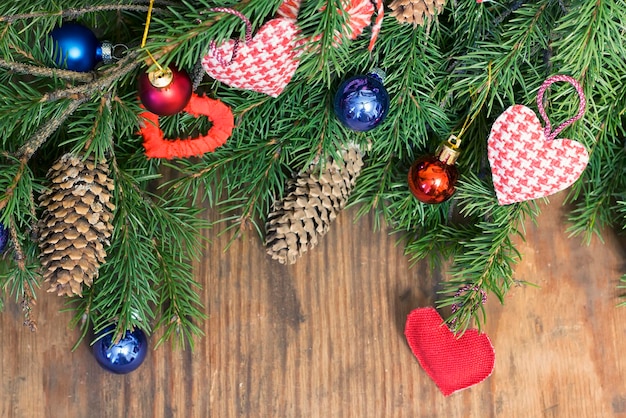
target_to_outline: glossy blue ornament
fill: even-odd
[[[148,343],[146,335],[139,328],[132,331],[127,331],[122,339],[116,343],[113,342],[114,326],[103,329],[102,334],[106,334],[93,345],[93,352],[96,359],[101,366],[108,371],[118,374],[125,374],[133,371],[141,365],[147,355],[148,349]]]
[[[88,28],[80,24],[72,22],[66,22],[61,26],[54,29],[50,34],[54,41],[53,52],[53,58],[56,64],[61,68],[79,72],[88,72],[93,70],[98,62],[102,60],[102,48],[100,43],[93,32]]]
[[[341,83],[334,98],[334,111],[339,120],[346,126],[356,131],[367,131],[376,127],[382,123],[386,116],[389,109],[389,96],[382,82],[382,78],[378,73],[374,72],[364,75],[359,75],[351,77]]]
[[[0,254],[4,253],[6,247],[9,240],[9,233],[8,229],[4,225],[0,223]]]

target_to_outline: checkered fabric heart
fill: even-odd
[[[546,88],[542,87],[538,100],[540,112],[546,121],[546,129],[542,128],[539,120],[533,110],[521,105],[511,106],[497,118],[492,127],[488,141],[488,157],[491,168],[494,187],[499,204],[504,205],[548,196],[568,187],[576,181],[585,169],[589,159],[585,146],[578,142],[567,139],[554,139],[559,132],[581,116],[584,111],[585,102],[580,89],[581,109],[578,115],[563,124],[553,132],[541,103]],[[551,81],[573,81],[565,76],[554,76],[559,78]]]
[[[250,41],[238,46],[238,41],[230,40],[219,46],[213,51],[205,55],[202,60],[202,66],[211,77],[232,87],[256,91],[276,98],[281,93],[290,81],[298,67],[298,57],[300,53],[297,47],[297,37],[299,30],[294,21],[284,18],[275,18],[264,24]],[[234,55],[232,62],[225,63],[223,57],[230,57]]]

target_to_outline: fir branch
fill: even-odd
[[[37,323],[36,318],[33,312],[33,308],[36,303],[36,301],[30,289],[25,287],[22,300],[20,304],[24,315],[24,320],[23,325],[28,327],[33,332],[37,330]]]
[[[460,248],[454,257],[449,280],[443,283],[441,293],[447,296],[437,301],[438,308],[455,305],[459,308],[447,320],[448,324],[454,322],[456,331],[468,329],[474,319],[479,329],[485,318],[481,299],[476,292],[458,293],[461,288],[481,289],[495,294],[502,304],[505,293],[514,284],[513,275],[513,266],[522,258],[512,239],[515,236],[523,237],[524,219],[535,219],[538,214],[536,204],[526,202],[505,206],[499,206],[485,184],[476,177],[472,176],[459,185],[458,197],[461,205],[461,213],[470,218],[478,216],[485,219],[476,222],[472,228],[474,232],[468,236],[469,229],[458,229],[463,235],[456,234]],[[486,199],[476,199],[475,191],[490,197]],[[470,205],[463,204],[464,202],[474,202]]]
[[[344,72],[344,68],[348,65],[347,45],[351,43],[344,30],[347,24],[346,2],[339,0],[331,0],[329,1],[317,1],[303,2],[298,18],[298,24],[302,31],[303,35],[307,40],[306,46],[302,48],[304,53],[301,65],[304,71],[314,76],[311,82],[320,82],[327,87],[330,87],[336,75]]]
[[[93,143],[94,139],[98,137],[99,127],[102,122],[103,116],[102,116],[105,112],[110,113],[111,109],[111,97],[107,94],[101,98],[97,113],[98,116],[91,130],[87,141],[84,146],[85,150],[86,149],[90,148],[91,144]],[[104,134],[105,139],[111,135]],[[107,129],[107,131],[111,132],[111,129]]]
[[[356,215],[357,219],[362,217],[371,212],[375,212],[375,222],[374,227],[376,231],[381,227],[380,222],[381,217],[388,220],[393,218],[392,214],[393,210],[386,204],[387,200],[394,201],[394,199],[390,199],[387,191],[392,183],[395,172],[393,165],[399,162],[395,159],[390,157],[387,161],[372,156],[369,158],[365,159],[365,165],[357,179],[357,185],[351,194],[348,206],[357,206],[358,208]],[[393,223],[390,227],[395,227]]]
[[[376,131],[381,140],[372,141],[373,152],[385,155],[393,155],[401,161],[407,157],[413,159],[415,151],[425,149],[431,136],[446,136],[450,133],[449,118],[439,106],[436,87],[437,79],[444,75],[440,60],[441,56],[436,46],[429,47],[429,38],[422,28],[416,31],[405,25],[401,29],[400,42],[381,47],[381,53],[388,57],[382,64],[384,69],[388,74],[385,78],[391,100],[388,120]]]
[[[0,23],[12,23],[21,20],[26,20],[40,18],[60,17],[66,19],[74,19],[87,14],[91,14],[99,12],[118,11],[147,12],[149,7],[145,5],[127,4],[109,4],[107,5],[100,5],[88,7],[63,9],[56,11],[46,11],[0,16]],[[153,8],[153,13],[163,13],[165,9]]]
[[[603,151],[611,156],[602,156],[593,152],[587,170],[583,175],[578,191],[580,195],[577,200],[573,189],[568,197],[568,201],[572,201],[574,207],[568,216],[568,221],[572,224],[566,229],[570,237],[581,236],[585,244],[589,245],[594,235],[602,241],[602,233],[605,228],[615,226],[615,200],[619,193],[623,191],[626,184],[623,167],[626,163],[626,153],[622,145],[607,143],[605,139]],[[610,164],[605,164],[604,161],[610,161]]]
[[[9,224],[9,229],[11,240],[13,244],[15,254],[14,259],[16,262],[18,268],[23,271],[26,269],[24,253],[21,246],[15,223],[11,220]]]
[[[218,43],[236,37],[233,33],[243,33],[245,27],[239,18],[230,14],[222,13],[214,10],[217,5],[201,2],[203,8],[191,3],[185,3],[180,7],[170,7],[169,11],[174,15],[167,18],[155,18],[151,30],[151,36],[148,42],[148,47],[152,52],[152,56],[162,65],[169,65],[172,61],[183,67],[192,67],[197,63],[198,59],[206,54],[211,41]],[[246,0],[224,5],[239,12],[248,17],[255,29],[267,20],[268,16],[274,15],[282,1],[278,0],[255,1]],[[148,58],[147,62],[153,63]],[[173,26],[172,21],[176,21]]]
[[[5,189],[4,192],[0,198],[0,212],[4,210],[7,205],[14,194],[15,190],[18,186],[26,168],[27,168],[27,159],[20,159],[18,167],[10,182]]]
[[[179,346],[184,348],[188,343],[193,350],[194,338],[203,334],[202,329],[193,321],[206,319],[206,314],[201,310],[202,306],[198,293],[199,287],[198,283],[193,280],[193,272],[189,263],[178,261],[176,257],[172,257],[173,253],[167,246],[163,246],[159,254],[160,267],[163,272],[161,283],[158,289],[160,296],[159,304],[165,308],[155,328],[164,328],[164,333],[155,346],[156,348],[169,339]],[[171,338],[175,335],[176,339]]]
[[[92,303],[89,309],[90,320],[93,324],[94,332],[98,333],[109,325],[113,318],[116,322],[115,338],[120,337],[126,330],[138,327],[150,333],[150,321],[155,317],[154,308],[159,299],[152,285],[158,280],[154,268],[158,263],[154,252],[153,237],[148,218],[145,213],[147,202],[143,195],[137,188],[133,179],[117,167],[114,162],[112,166],[114,170],[116,213],[113,223],[115,228],[105,263],[100,267],[99,276],[87,293],[93,293]],[[116,280],[109,280],[113,276]]]
[[[497,39],[496,43],[483,41],[478,42],[471,51],[458,58],[458,64],[453,74],[455,81],[450,90],[458,97],[468,95],[473,99],[468,113],[470,125],[482,111],[485,105],[490,112],[494,107],[494,103],[498,109],[504,108],[504,103],[514,103],[515,99],[512,87],[518,83],[524,91],[528,90],[525,86],[531,81],[525,79],[519,71],[509,71],[512,67],[517,68],[521,64],[530,60],[536,44],[546,47],[545,23],[553,21],[553,17],[548,6],[549,0],[517,9],[517,13],[524,13],[529,21],[523,26],[516,26],[513,22],[505,26],[506,39]],[[502,98],[500,94],[506,94],[506,99]]]
[[[238,18],[209,10],[216,5],[228,7],[228,2],[157,2],[163,12],[154,18],[146,49],[132,49],[119,63],[80,76],[45,67],[50,61],[49,51],[37,45],[61,19],[79,16],[96,24],[103,36],[136,37],[145,21],[146,2],[97,0],[85,7],[77,0],[63,0],[53,5],[29,2],[3,4],[0,21],[0,89],[5,98],[0,128],[6,159],[0,162],[1,220],[14,225],[25,264],[22,270],[13,259],[0,279],[0,288],[21,300],[38,281],[37,248],[27,237],[35,220],[33,196],[48,159],[65,147],[84,148],[113,160],[121,212],[116,216],[116,241],[98,279],[81,300],[71,303],[84,332],[116,322],[120,332],[129,327],[164,328],[164,338],[186,343],[200,330],[196,323],[203,315],[190,261],[203,247],[197,240],[196,210],[188,207],[189,197],[218,207],[223,220],[233,220],[230,229],[256,223],[265,216],[273,198],[281,196],[287,179],[318,156],[334,155],[347,143],[369,144],[367,161],[351,197],[351,205],[359,205],[358,217],[372,211],[404,239],[407,256],[439,263],[453,259],[452,275],[442,286],[444,296],[438,303],[458,306],[456,326],[463,330],[471,321],[484,322],[480,290],[488,291],[500,298],[516,283],[511,269],[519,258],[513,237],[523,235],[523,219],[537,216],[533,202],[499,208],[488,178],[486,138],[494,115],[514,103],[533,104],[535,91],[552,69],[582,78],[589,105],[584,121],[567,130],[567,136],[585,142],[591,149],[590,165],[569,196],[576,206],[570,215],[578,231],[596,231],[624,220],[624,202],[623,111],[626,105],[626,73],[624,69],[626,11],[619,2],[554,1],[451,2],[431,26],[414,29],[386,20],[373,55],[367,49],[367,35],[351,41],[343,31],[347,17],[344,0],[315,0],[303,2],[297,22],[305,42],[297,72],[278,99],[234,88],[210,79],[198,89],[231,105],[238,124],[227,144],[202,158],[167,162],[145,159],[137,131],[136,84],[131,81],[140,64],[150,65],[148,49],[161,65],[196,66],[212,39],[218,42],[238,36],[244,28]],[[453,200],[437,207],[422,205],[410,195],[405,176],[415,156],[429,152],[454,129],[461,129],[465,122],[462,156],[457,163],[463,179]],[[365,72],[376,65],[387,72],[385,83],[392,100],[387,120],[373,132],[356,133],[342,127],[331,112],[334,91],[344,78]],[[233,6],[250,18],[255,30],[274,15],[282,0],[241,1]],[[161,126],[171,138],[204,130],[210,122],[179,115],[162,118]],[[565,120],[576,106],[567,89],[555,88],[551,93],[550,118]],[[163,166],[177,171],[183,176],[160,186],[160,197],[147,192]],[[54,126],[50,120],[61,115],[65,119]],[[459,289],[480,289],[458,294]]]
[[[23,270],[21,269],[11,268],[0,275],[0,288],[2,293],[6,292],[11,295],[14,295],[16,303],[20,303],[26,294],[34,295],[35,289],[39,287],[40,278],[41,278],[39,270],[40,266],[34,263],[28,263]]]
[[[77,153],[83,153],[87,156],[93,153],[95,160],[99,161],[105,159],[112,154],[114,149],[113,138],[115,133],[114,130],[111,93],[105,91],[101,97],[99,103],[94,101],[84,105],[78,117],[73,120],[68,122],[65,130],[67,139],[57,145],[64,147],[73,144],[72,152]]]
[[[263,235],[256,219],[263,218],[269,211],[270,202],[268,198],[267,190],[272,190],[284,184],[282,173],[284,164],[283,156],[281,152],[281,141],[270,141],[266,144],[262,144],[255,153],[247,153],[256,160],[262,156],[266,163],[253,169],[251,159],[245,163],[249,166],[248,170],[255,170],[250,179],[245,192],[239,187],[231,192],[228,197],[219,204],[221,212],[229,215],[224,220],[230,221],[227,231],[236,228],[229,245],[245,231],[250,227],[255,228],[259,235]],[[245,162],[239,160],[240,164]]]
[[[199,210],[186,205],[186,197],[165,198],[152,195],[139,186],[141,179],[122,169],[113,161],[115,179],[115,200],[118,205],[114,221],[115,229],[106,263],[100,268],[100,275],[89,292],[90,304],[79,304],[75,322],[85,314],[90,318],[81,326],[92,325],[96,333],[107,326],[112,317],[116,320],[115,336],[120,336],[126,330],[138,327],[147,332],[151,331],[151,319],[161,316],[156,326],[166,328],[164,336],[158,344],[175,334],[179,335],[179,343],[183,346],[187,342],[193,346],[192,337],[201,334],[201,329],[192,321],[204,318],[193,275],[191,259],[200,257],[200,231],[209,225],[198,216]]]
[[[40,101],[45,102],[60,100],[61,99],[94,94],[94,93],[108,88],[133,71],[142,63],[137,61],[138,51],[132,51],[114,65],[103,72],[102,76],[98,77],[95,81],[81,85],[60,90],[44,94]]]
[[[92,332],[93,328],[91,309],[93,305],[94,293],[91,289],[86,289],[81,298],[68,298],[66,306],[69,306],[62,311],[71,311],[75,316],[70,321],[70,327],[74,328],[79,327],[81,332],[77,340],[71,350],[74,351],[78,348],[85,338]]]
[[[84,95],[78,95],[72,100],[71,100],[59,115],[50,119],[37,130],[17,151],[16,156],[22,161],[27,162],[32,156],[65,121],[72,114],[84,103],[90,98]],[[2,204],[0,201],[0,209],[2,208]]]
[[[2,211],[3,217],[3,224],[8,226],[12,246],[13,258],[13,264],[6,266],[7,270],[0,274],[0,293],[7,292],[15,296],[16,303],[19,299],[25,315],[24,324],[35,330],[37,326],[36,321],[31,315],[32,307],[35,303],[35,290],[39,285],[40,278],[39,265],[32,262],[32,249],[36,245],[22,231],[25,225],[30,225],[33,207],[27,214],[20,213],[19,207],[23,205],[25,200],[34,204],[25,195],[32,196],[31,172],[24,170],[20,176],[22,180],[16,184],[15,192],[9,196],[5,194],[5,207]]]
[[[67,80],[79,82],[89,82],[93,81],[95,77],[95,73],[86,73],[54,68],[44,67],[16,62],[10,62],[0,58],[0,67],[3,68],[23,74],[30,75],[37,77],[45,77],[65,79]]]
[[[580,180],[573,186],[567,198],[567,203],[573,203],[574,207],[568,216],[571,226],[567,229],[571,236],[580,236],[587,245],[595,235],[602,241],[602,229],[615,226],[614,199],[626,187],[622,168],[625,161],[623,145],[624,130],[622,117],[626,99],[622,60],[613,58],[626,52],[626,43],[623,38],[623,28],[626,21],[626,14],[620,4],[610,1],[588,4],[583,2],[575,6],[581,21],[575,26],[571,19],[563,19],[556,30],[558,37],[554,43],[556,63],[563,68],[581,79],[588,101],[588,109],[584,119],[584,125],[578,127],[572,135],[585,141],[590,149],[590,161]],[[561,113],[574,111],[564,106]],[[613,53],[606,52],[605,45],[609,45]]]
[[[33,196],[33,190],[37,187],[35,183],[33,174],[26,161],[17,159],[11,155],[6,155],[6,160],[0,166],[0,190],[5,190],[0,199],[0,217],[4,225],[14,225],[13,233],[20,237],[21,242],[25,242],[22,230],[26,228],[30,230],[36,218],[35,213],[35,204]],[[20,249],[20,256],[23,260],[27,260],[31,254],[30,252]]]
[[[34,245],[29,234],[34,220],[35,203],[33,197],[32,173],[28,168],[25,160],[16,161],[14,157],[8,157],[10,165],[2,170],[2,176],[0,180],[0,191],[4,188],[5,192],[0,199],[2,218],[2,223],[8,226],[11,239],[12,262],[6,266],[7,270],[0,275],[0,294],[7,292],[15,297],[16,301],[21,298],[23,307],[34,305],[34,289],[39,286],[40,275],[38,269],[38,264],[33,262]],[[30,317],[31,310],[27,309],[25,313],[25,324],[32,328],[36,328],[36,321]]]

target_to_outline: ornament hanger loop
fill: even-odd
[[[246,25],[245,39],[245,43],[251,42],[252,38],[252,26],[250,20],[244,15],[238,11],[230,8],[217,7],[209,9],[209,11],[216,12],[228,13],[238,17],[243,20]],[[232,64],[236,58],[239,47],[240,40],[236,39],[234,42],[232,51],[231,58],[228,60],[218,54],[217,51],[216,42],[211,40],[209,47],[209,51],[216,59],[220,64],[224,66],[228,66]]]
[[[121,60],[126,54],[129,50],[128,46],[124,44],[116,44],[114,45],[108,41],[103,41],[100,48],[101,50],[102,60],[104,64],[110,64],[117,61]]]
[[[128,53],[129,49],[128,45],[122,44],[114,44],[116,45],[112,45],[112,59],[116,61],[118,61],[122,59]]]
[[[450,135],[447,141],[447,145],[456,150],[457,149],[459,148],[461,143],[461,139],[454,135]]]
[[[544,134],[547,140],[550,141],[557,137],[560,132],[583,116],[586,106],[586,99],[581,86],[576,79],[566,75],[556,75],[547,79],[540,88],[537,95],[537,104],[539,112],[545,122]],[[561,80],[569,83],[576,89],[579,97],[579,110],[577,115],[569,119],[552,131],[552,127],[543,105],[543,96],[550,85]]]

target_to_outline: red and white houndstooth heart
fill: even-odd
[[[297,36],[300,31],[293,20],[284,18],[275,18],[264,24],[258,31],[255,36],[241,45],[235,40],[227,41],[204,56],[202,60],[202,66],[211,77],[232,87],[256,91],[275,97],[281,93],[290,81],[298,67],[298,59],[299,53]],[[224,57],[233,57],[231,62],[225,63]]]
[[[537,98],[539,110],[547,124],[544,129],[533,110],[521,105],[511,106],[497,118],[492,127],[488,141],[488,157],[491,167],[493,182],[499,204],[504,205],[548,196],[568,187],[576,181],[585,169],[589,159],[585,146],[578,142],[567,139],[555,139],[556,135],[567,126],[581,117],[584,112],[585,100],[581,88],[577,87],[581,101],[579,114],[563,124],[553,132],[544,110],[542,100],[546,88],[555,81],[567,81],[577,86],[577,82],[566,76],[556,76],[547,80],[540,90]]]

